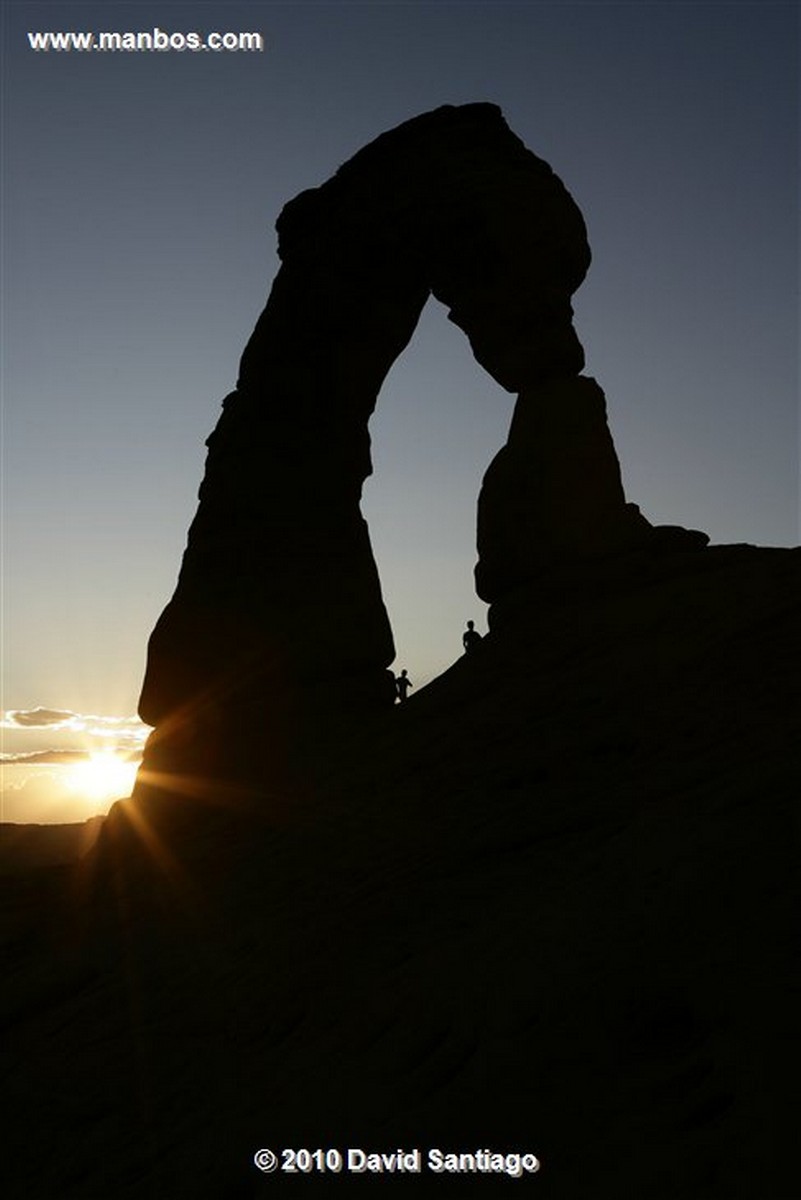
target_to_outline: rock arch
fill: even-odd
[[[556,395],[556,409],[565,404],[565,380],[578,384],[585,357],[572,325],[571,297],[591,262],[582,213],[550,167],[527,149],[491,103],[439,108],[382,135],[344,164],[328,182],[291,200],[278,219],[280,268],[265,307],[242,357],[237,387],[224,401],[222,417],[209,439],[205,474],[176,589],[151,636],[139,712],[147,723],[208,735],[219,722],[263,729],[299,695],[323,694],[329,681],[357,708],[391,703],[392,636],[360,503],[362,484],[371,471],[368,423],[385,375],[412,335],[423,305],[432,293],[467,336],[475,358],[503,388],[523,396]],[[511,465],[512,493],[517,492],[515,454],[507,448],[489,474],[480,512],[479,592],[490,601],[517,582],[521,569],[503,543]],[[624,505],[614,459],[613,505]],[[516,418],[525,442],[531,421]]]

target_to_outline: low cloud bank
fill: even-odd
[[[49,729],[69,729],[99,737],[127,737],[143,742],[151,730],[134,715],[120,717],[77,713],[69,710],[37,707],[29,710],[8,710],[0,716],[0,728],[22,730]]]

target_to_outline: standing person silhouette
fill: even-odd
[[[469,653],[475,650],[478,645],[481,641],[482,637],[474,628],[474,622],[471,620],[467,620],[467,628],[462,637],[464,652]]]
[[[399,701],[404,702],[407,698],[408,689],[413,686],[412,681],[408,678],[406,669],[402,669],[400,676],[395,679],[396,694]]]

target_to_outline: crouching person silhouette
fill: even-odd
[[[474,627],[474,622],[471,620],[467,620],[467,628],[463,634],[462,639],[465,653],[469,653],[475,650],[478,645],[482,640],[482,635],[477,632]]]

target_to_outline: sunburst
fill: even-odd
[[[130,795],[133,786],[138,763],[130,761],[128,757],[112,750],[91,751],[87,757],[69,768],[66,781],[68,787],[74,792],[79,793],[92,803],[101,803]]]

